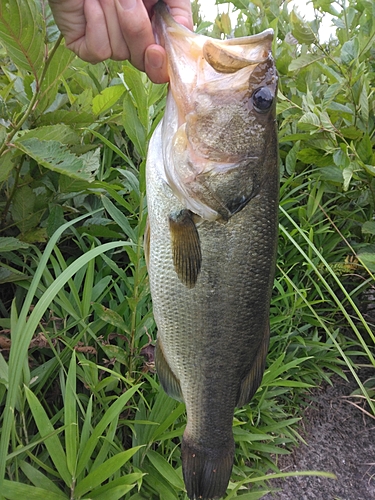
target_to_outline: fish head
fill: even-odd
[[[275,110],[278,78],[272,54],[273,30],[269,29],[256,35],[234,39],[218,40],[194,33],[175,22],[163,2],[159,2],[155,8],[154,29],[158,41],[166,48],[170,86],[163,128],[163,147],[165,176],[172,190],[185,206],[204,219],[227,219],[243,207],[256,193],[261,180],[268,175],[263,161],[270,143],[276,151]]]

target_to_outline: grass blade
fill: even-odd
[[[54,291],[54,295],[49,296],[45,294],[44,309],[40,307],[37,314],[35,315],[33,324],[26,320],[29,313],[31,305],[36,293],[43,274],[54,247],[64,231],[74,224],[90,216],[99,211],[99,210],[79,217],[61,226],[51,237],[45,249],[31,283],[19,316],[18,316],[14,301],[12,305],[11,316],[11,326],[12,346],[9,359],[9,384],[6,403],[3,413],[3,423],[0,441],[0,491],[2,491],[2,483],[4,479],[6,463],[6,459],[8,452],[10,434],[14,419],[14,410],[22,375],[23,368],[27,359],[28,346],[39,322],[46,309],[58,291]],[[62,287],[70,276],[65,280],[59,276],[60,282],[59,286]],[[30,321],[32,315],[36,311],[34,310],[29,319]]]
[[[124,408],[129,399],[136,393],[140,386],[140,384],[128,390],[117,399],[106,412],[93,431],[84,448],[79,458],[77,469],[77,476],[81,473],[90,459],[93,452],[98,443],[99,438],[103,435],[104,431],[114,418],[117,418],[120,413]]]
[[[52,481],[40,471],[27,462],[21,460],[20,467],[25,475],[33,485],[51,492],[62,495],[62,493],[53,481]]]
[[[75,488],[75,496],[79,497],[88,492],[95,489],[95,487],[99,486],[118,470],[137,452],[140,447],[135,447],[117,454],[106,461],[92,472],[87,475]]]
[[[59,439],[57,435],[51,435],[44,442],[51,459],[65,484],[71,487],[73,481],[72,476],[67,467],[66,455]],[[53,433],[54,428],[41,404],[38,399],[31,390],[25,387],[25,394],[35,421],[38,428],[39,432],[42,437],[47,437],[47,435]]]
[[[64,399],[64,422],[66,427],[65,432],[65,439],[66,459],[67,467],[74,481],[77,462],[77,444],[79,439],[78,434],[77,409],[76,406],[76,358],[74,350],[71,359],[66,383]]]
[[[69,500],[68,496],[61,493],[58,494],[49,490],[38,487],[28,485],[13,481],[4,480],[2,488],[2,495],[8,500],[18,500],[22,499],[33,500],[40,500],[44,499],[53,500]]]
[[[181,476],[177,474],[177,473],[169,463],[158,453],[152,450],[148,450],[147,457],[158,472],[170,483],[179,490],[184,491],[185,489],[184,483]]]

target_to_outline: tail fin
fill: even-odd
[[[225,448],[221,447],[216,449],[204,448],[194,443],[189,437],[184,435],[182,442],[182,458],[183,474],[188,496],[191,500],[211,500],[218,499],[224,496],[228,485],[232,469],[234,457],[234,440]]]

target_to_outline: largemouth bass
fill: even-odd
[[[277,88],[277,75],[271,53],[273,33],[270,29],[258,35],[222,41],[195,34],[174,21],[164,3],[160,1],[155,8],[154,29],[160,43],[165,47],[168,57],[170,85],[164,118],[155,131],[150,143],[147,162],[147,191],[149,226],[146,236],[146,252],[155,320],[157,325],[156,368],[162,386],[169,395],[186,403],[187,423],[182,442],[183,475],[189,499],[215,499],[224,496],[230,478],[234,457],[234,442],[232,428],[234,409],[249,402],[261,382],[269,343],[269,310],[275,263],[279,183],[277,139],[275,123],[275,103]]]

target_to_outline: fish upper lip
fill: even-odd
[[[246,60],[248,65],[264,62],[270,56],[274,34],[274,30],[269,28],[258,34],[243,37],[220,40],[195,33],[184,26],[176,22],[170,13],[169,7],[163,2],[159,2],[154,6],[154,10],[158,15],[153,17],[153,25],[155,38],[160,45],[165,46],[165,33],[167,30],[169,35],[187,37],[191,38],[192,43],[199,47],[203,52],[205,43],[211,44],[216,47],[233,54],[241,56]],[[247,57],[243,52],[249,52],[251,44],[255,46],[257,56],[262,48],[264,56],[260,57]]]

